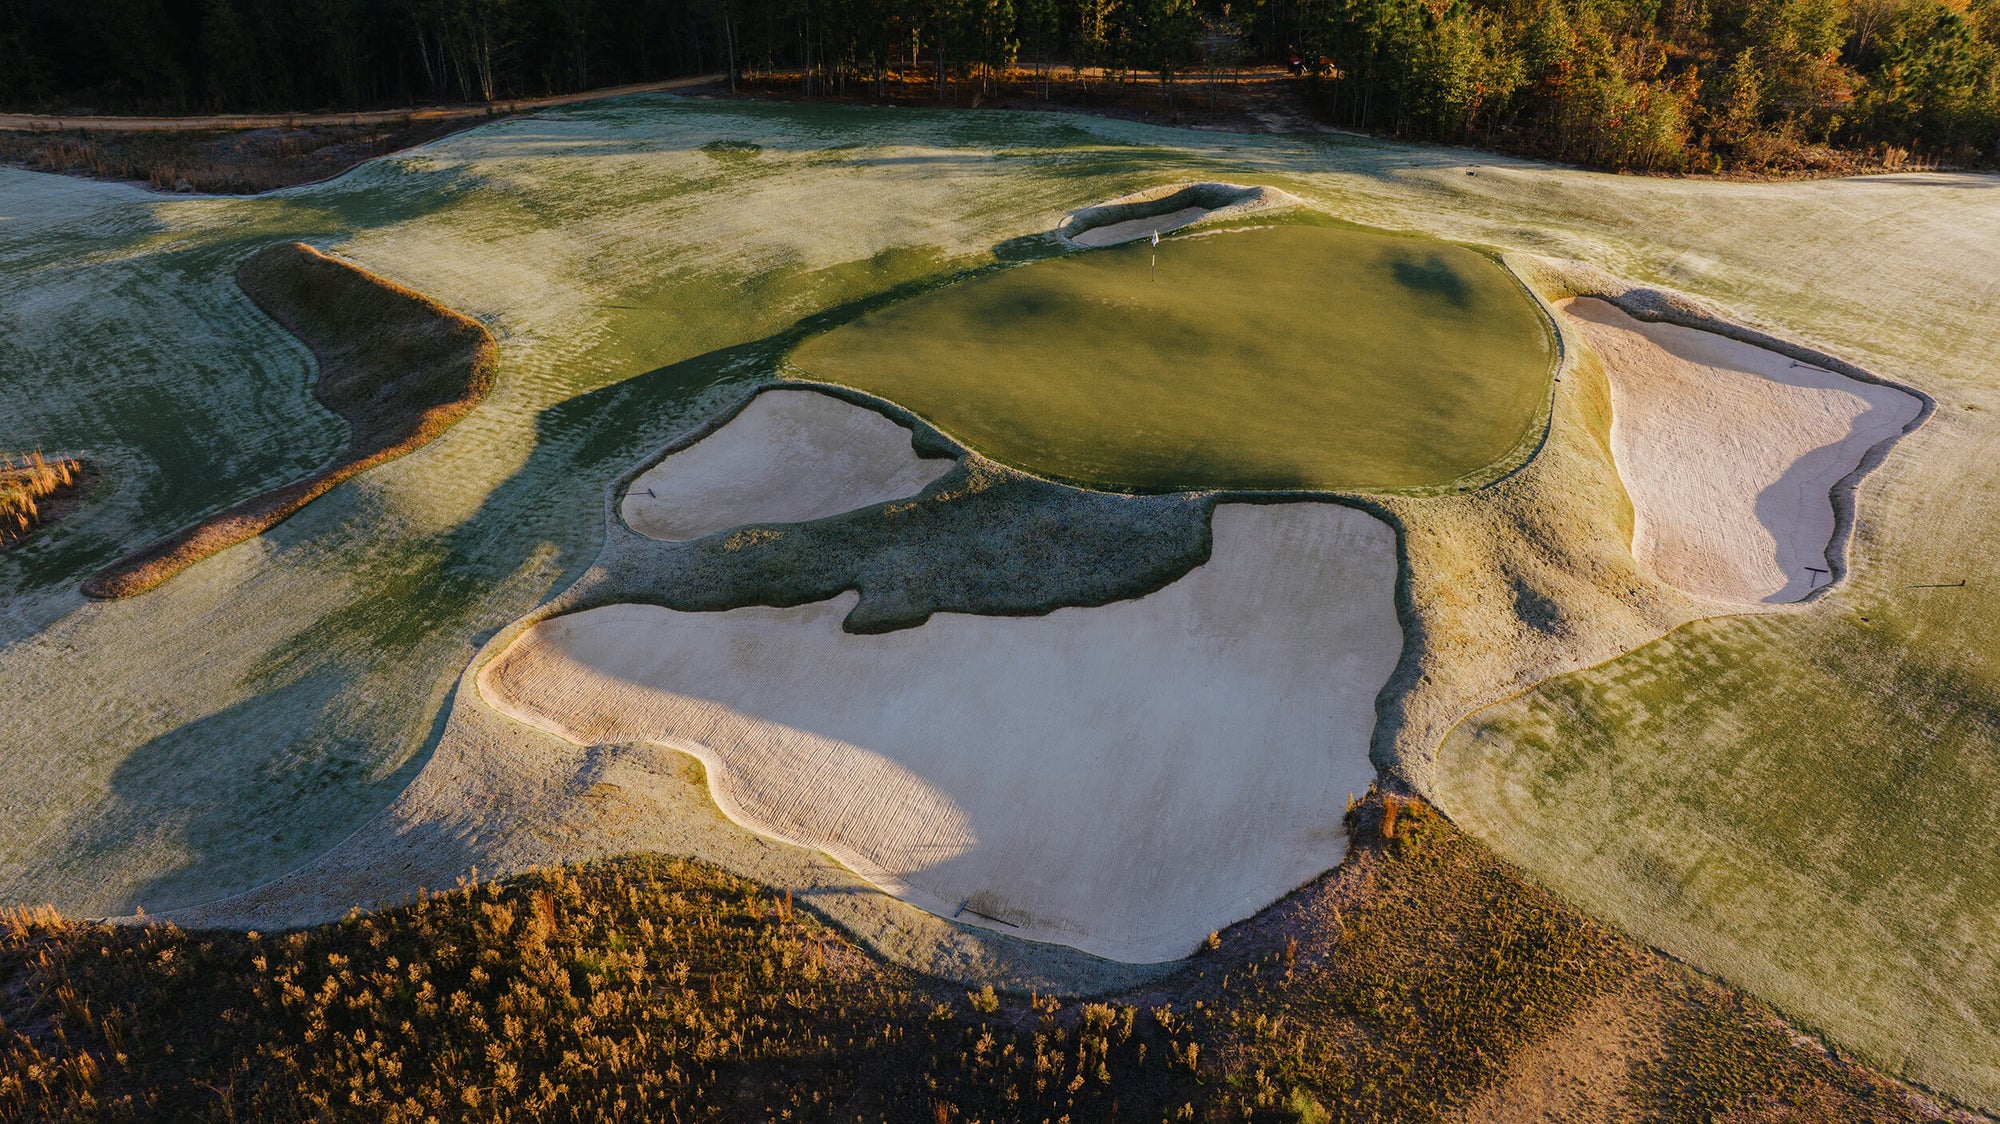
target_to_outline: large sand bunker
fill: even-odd
[[[635,531],[661,541],[687,541],[751,522],[803,522],[914,494],[953,467],[952,459],[920,459],[913,449],[911,432],[877,412],[819,392],[781,389],[760,393],[714,434],[665,458],[633,482],[621,504],[621,515]]]
[[[1393,601],[1397,564],[1394,533],[1376,517],[1337,504],[1222,505],[1215,510],[1212,560],[1162,591],[1134,600],[1022,619],[940,614],[921,627],[873,636],[840,631],[854,595],[794,608],[745,608],[705,614],[623,604],[553,619],[529,629],[479,675],[481,695],[502,712],[583,745],[646,741],[675,746],[704,760],[718,804],[732,817],[764,833],[823,849],[888,891],[940,914],[1130,962],[1185,956],[1206,933],[1249,914],[1341,860],[1343,799],[1374,780],[1369,751],[1377,699],[1403,644]]]
[[[1639,321],[1607,301],[1585,298],[1561,305],[1605,362],[1612,388],[1614,457],[1634,506],[1633,554],[1662,579],[1694,595],[1742,604],[1796,602],[1830,578],[1829,549],[1837,528],[1832,492],[1876,445],[1901,433],[1923,408],[1919,399],[1893,387],[1866,382],[1797,361],[1769,350],[1689,327]]]

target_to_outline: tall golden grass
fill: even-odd
[[[51,459],[37,451],[16,457],[0,454],[0,545],[8,545],[26,536],[42,521],[42,502],[76,483],[82,466],[73,458],[58,457]]]
[[[187,932],[169,925],[109,926],[68,920],[50,909],[0,909],[0,1120],[631,1121],[1111,1122],[1434,1121],[1453,1119],[1482,1092],[1559,1067],[1598,1074],[1634,1118],[1682,1124],[1711,1121],[1971,1122],[1970,1114],[1922,1103],[1875,1075],[1809,1046],[1767,1011],[1616,934],[1527,882],[1416,798],[1401,798],[1393,842],[1359,831],[1348,862],[1141,993],[1082,1002],[953,987],[875,961],[845,935],[765,887],[690,860],[634,858],[546,870],[501,884],[471,882],[374,914],[286,934]],[[1594,1041],[1564,1043],[1577,1013],[1617,1003],[1632,1028],[1610,1062]],[[1356,807],[1356,823],[1378,823],[1379,794]]]

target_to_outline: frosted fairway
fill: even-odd
[[[952,459],[920,459],[912,448],[910,431],[877,412],[815,391],[778,389],[761,393],[711,436],[670,455],[634,481],[621,503],[621,516],[637,532],[663,541],[686,541],[751,522],[803,522],[914,494],[953,467]]]
[[[1207,933],[1248,915],[1342,858],[1344,798],[1374,781],[1369,752],[1377,696],[1397,662],[1403,641],[1393,602],[1397,565],[1394,533],[1376,517],[1340,505],[1224,505],[1215,510],[1213,559],[1166,589],[1135,600],[1023,619],[941,614],[919,628],[863,637],[839,630],[855,595],[795,608],[747,608],[704,614],[619,604],[539,623],[481,672],[481,696],[502,712],[583,745],[646,740],[675,746],[703,759],[722,810],[757,831],[825,850],[880,887],[936,913],[1128,962],[1186,956]]]
[[[1612,384],[1612,451],[1635,508],[1634,555],[1662,579],[1696,596],[1743,604],[1798,601],[1829,576],[1828,549],[1837,527],[1831,492],[1877,444],[1899,435],[1922,407],[1913,395],[1797,362],[1776,352],[1684,326],[1641,322],[1602,299],[1580,299],[1563,306],[1604,360]]]

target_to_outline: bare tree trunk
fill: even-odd
[[[736,44],[732,19],[726,5],[723,11],[723,18],[728,57],[728,81],[730,92],[735,93],[737,89],[737,79]]]

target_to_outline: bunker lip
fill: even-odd
[[[1833,573],[1827,557],[1837,531],[1833,491],[1877,444],[1901,433],[1919,411],[1919,401],[1892,388],[1862,382],[1753,345],[1681,325],[1642,322],[1599,298],[1572,298],[1561,305],[1605,361],[1613,392],[1612,454],[1635,506],[1633,553],[1648,569],[1685,592],[1718,601],[1755,605],[1799,601],[1828,581]]]
[[[349,440],[335,460],[310,476],[241,501],[154,542],[92,574],[80,586],[87,598],[110,600],[142,594],[207,557],[266,532],[348,478],[425,446],[472,411],[491,389],[498,360],[498,344],[483,324],[422,294],[303,243],[271,245],[243,262],[236,273],[239,286],[265,313],[310,348],[319,369],[312,389],[316,401],[348,423]]]
[[[1741,324],[1714,311],[1698,299],[1676,291],[1632,284],[1593,264],[1580,260],[1522,254],[1509,255],[1510,267],[1531,287],[1546,292],[1550,301],[1583,298],[1599,299],[1641,323],[1675,325],[1757,348],[1864,384],[1896,391],[1914,401],[1916,409],[1898,431],[1886,434],[1864,451],[1850,472],[1832,485],[1830,492],[1835,527],[1825,553],[1829,574],[1800,600],[1808,602],[1821,598],[1842,582],[1849,570],[1848,552],[1854,533],[1858,490],[1862,481],[1885,461],[1898,442],[1924,425],[1937,410],[1936,400],[1919,388],[1882,375],[1819,349]]]
[[[953,467],[954,459],[920,457],[913,446],[913,430],[882,412],[808,387],[777,385],[754,395],[721,425],[695,443],[678,448],[642,472],[624,488],[618,515],[637,533],[658,541],[683,542],[753,523],[805,522],[915,495]]]
[[[1064,245],[1073,249],[1099,248],[1149,237],[1155,232],[1163,234],[1209,219],[1230,218],[1261,211],[1274,211],[1300,205],[1303,201],[1281,189],[1214,182],[1194,182],[1151,188],[1071,212],[1058,227],[1055,234]]]
[[[940,613],[922,627],[861,637],[839,630],[854,594],[791,608],[753,607],[701,614],[626,603],[546,619],[520,634],[476,675],[480,698],[499,712],[582,746],[645,743],[681,748],[706,762],[717,805],[745,827],[829,853],[880,887],[940,916],[1014,937],[1060,944],[1129,964],[1185,957],[1207,933],[1252,913],[1341,860],[1340,797],[1377,779],[1369,754],[1377,697],[1402,649],[1394,530],[1354,506],[1324,502],[1218,505],[1215,556],[1175,583],[1138,599],[1023,618]],[[1257,604],[1309,604],[1315,611],[1272,615]]]

